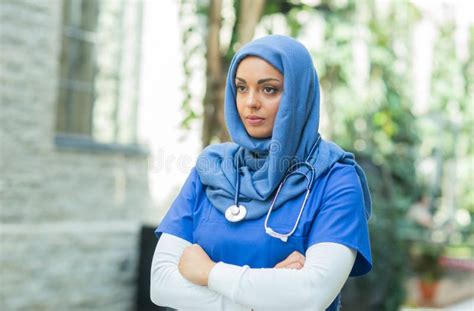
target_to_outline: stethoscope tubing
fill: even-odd
[[[302,162],[298,162],[290,166],[287,171],[284,178],[278,187],[266,216],[264,224],[264,228],[266,233],[273,237],[281,239],[283,242],[287,242],[289,236],[291,236],[296,230],[305,207],[316,175],[316,168],[310,163],[308,161],[316,149],[320,142],[321,138],[318,133],[318,138],[312,147],[306,160]],[[298,217],[292,229],[289,233],[280,233],[275,231],[270,227],[268,226],[268,222],[276,201],[281,190],[287,179],[294,174],[303,174],[307,180],[306,192],[304,200],[299,212]],[[239,204],[238,199],[240,191],[240,160],[238,155],[236,166],[237,167],[236,182],[236,188],[234,198],[234,205],[229,207],[226,213],[226,218],[233,223],[244,219],[247,212],[245,207]],[[298,171],[296,170],[303,166],[307,167],[309,169],[310,175]],[[239,215],[240,211],[243,214]]]

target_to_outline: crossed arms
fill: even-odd
[[[200,247],[176,236],[163,233],[156,247],[151,270],[151,300],[158,305],[168,306],[180,310],[233,310],[289,310],[325,310],[340,291],[348,277],[356,257],[356,251],[341,244],[333,243],[320,243],[310,246],[304,256],[295,252],[272,269],[253,269],[246,266],[241,267],[220,262],[215,264]]]

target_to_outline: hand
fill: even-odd
[[[295,269],[299,270],[303,268],[304,266],[305,260],[305,256],[298,252],[299,251],[295,251],[289,255],[286,259],[277,264],[274,268],[279,269]]]
[[[209,273],[216,263],[212,261],[203,249],[198,244],[194,244],[185,248],[178,264],[179,271],[183,276],[185,278],[191,282],[198,285],[207,286],[208,282]]]

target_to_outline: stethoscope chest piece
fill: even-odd
[[[247,213],[247,209],[242,205],[238,206],[234,204],[227,208],[225,212],[225,216],[228,221],[232,222],[236,222],[240,221],[245,218],[245,217]]]

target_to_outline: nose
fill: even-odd
[[[246,106],[249,108],[259,108],[260,104],[258,96],[255,91],[251,90],[248,93],[246,100]]]

